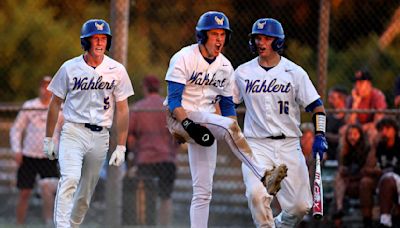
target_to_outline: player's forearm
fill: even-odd
[[[129,109],[127,99],[123,101],[121,101],[116,103],[116,114],[117,134],[117,145],[126,145],[128,132],[129,120]]]
[[[315,108],[313,111],[314,114],[320,112],[326,113],[325,112],[324,106],[321,105],[316,107]]]
[[[186,112],[183,107],[178,107],[174,109],[173,113],[176,119],[180,122],[181,122],[188,117]]]
[[[46,123],[46,137],[51,137],[53,136],[55,127],[58,121],[58,117],[60,110],[61,105],[62,103],[62,99],[54,95],[53,95],[50,103],[49,106]]]

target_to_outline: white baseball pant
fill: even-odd
[[[177,134],[183,137],[189,143],[188,148],[190,169],[192,177],[193,194],[190,211],[191,228],[200,227],[202,228],[207,227],[210,201],[211,201],[213,178],[216,164],[217,152],[217,142],[210,147],[204,147],[194,142],[183,128],[180,123],[169,115],[167,119],[169,131],[173,134]],[[188,117],[196,123],[200,124],[208,128],[217,140],[224,140],[230,148],[233,153],[253,172],[253,176],[258,179],[258,182],[262,185],[261,179],[264,174],[264,169],[254,162],[252,153],[238,125],[236,120],[211,113],[201,112],[188,112]]]
[[[85,128],[83,124],[71,123],[67,122],[63,126],[60,139],[59,158],[60,171],[61,177],[58,186],[55,203],[54,217],[54,221],[57,228],[79,226],[82,222],[88,209],[93,193],[98,181],[101,168],[106,157],[109,146],[109,131],[105,128],[99,132],[95,132]]]
[[[306,165],[305,159],[300,146],[300,142],[299,138],[289,138],[277,140],[271,139],[262,139],[248,138],[247,141],[252,149],[255,160],[258,164],[262,164],[265,169],[271,169],[285,163],[288,168],[287,175],[281,183],[281,189],[276,196],[281,206],[282,210],[281,214],[276,217],[274,221],[270,206],[273,196],[269,195],[262,184],[246,166],[242,165],[243,176],[246,187],[246,196],[248,200],[249,207],[252,213],[254,223],[258,227],[288,227],[295,227],[309,211],[312,205],[312,195],[309,180],[308,169]]]

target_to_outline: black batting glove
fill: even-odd
[[[195,123],[191,120],[189,118],[185,118],[181,123],[183,127],[187,132],[191,138],[193,138],[195,142],[202,146],[204,146],[208,147],[214,144],[215,139],[209,129],[205,127]]]

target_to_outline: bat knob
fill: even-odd
[[[323,217],[321,214],[317,214],[313,215],[314,219],[319,220]]]

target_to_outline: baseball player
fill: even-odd
[[[83,220],[88,209],[91,198],[98,180],[101,167],[106,158],[109,147],[109,129],[113,121],[115,111],[117,134],[117,146],[110,159],[109,165],[119,166],[124,162],[125,156],[129,114],[127,98],[134,94],[131,82],[124,66],[106,55],[105,51],[110,49],[112,36],[109,24],[101,19],[91,19],[84,23],[81,30],[81,44],[84,50],[84,54],[67,61],[62,65],[47,88],[54,93],[49,108],[46,129],[46,137],[44,141],[44,151],[51,160],[58,157],[59,161],[61,177],[58,186],[54,214],[55,227],[79,227]],[[52,137],[60,106],[63,102],[64,125],[62,129],[58,155],[53,149]]]
[[[249,44],[252,51],[258,54],[257,57],[239,66],[235,71],[234,102],[239,103],[244,101],[246,108],[246,113],[244,123],[244,134],[253,152],[255,159],[267,170],[282,164],[287,164],[287,176],[281,183],[281,189],[276,196],[283,210],[274,220],[272,214],[270,205],[273,195],[267,192],[259,182],[257,178],[247,166],[242,165],[243,176],[246,188],[246,195],[255,225],[259,227],[295,227],[308,212],[312,205],[312,195],[310,187],[308,171],[304,156],[301,150],[300,141],[301,132],[300,127],[300,119],[301,107],[305,107],[306,112],[313,112],[313,120],[315,127],[315,136],[313,146],[313,157],[318,153],[321,158],[327,147],[325,136],[325,111],[321,99],[305,71],[300,67],[280,54],[283,48],[285,35],[281,23],[274,19],[268,18],[257,19],[252,28]]]
[[[182,141],[189,141],[188,147],[189,161],[192,180],[193,194],[190,211],[191,227],[207,227],[209,212],[209,207],[212,193],[213,175],[216,167],[217,147],[215,140],[225,140],[232,151],[254,174],[259,183],[264,183],[269,192],[274,193],[279,190],[280,182],[286,174],[286,167],[282,165],[278,170],[269,172],[264,176],[265,169],[260,167],[253,159],[252,152],[247,143],[236,120],[236,115],[232,98],[233,68],[230,62],[221,52],[224,46],[228,44],[231,32],[228,19],[222,12],[210,11],[205,13],[199,18],[196,28],[196,35],[198,43],[183,48],[172,57],[166,76],[166,80],[168,84],[168,94],[167,101],[170,114],[168,118],[168,127],[171,133]],[[215,114],[219,109],[222,115]],[[219,103],[219,108],[215,108]]]

